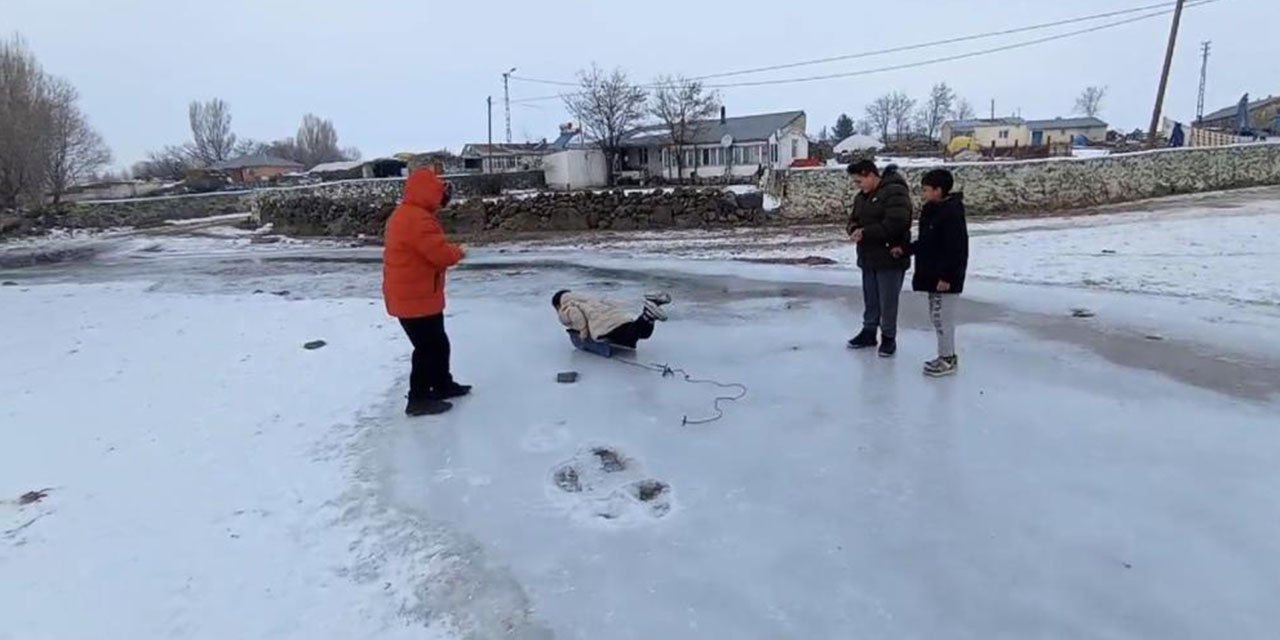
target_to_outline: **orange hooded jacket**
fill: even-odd
[[[387,313],[398,318],[414,318],[441,314],[445,307],[445,272],[463,259],[463,251],[457,246],[448,242],[437,217],[445,192],[445,185],[433,171],[424,169],[415,172],[407,179],[402,201],[387,221],[384,242],[383,271],[383,292]]]

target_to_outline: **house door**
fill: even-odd
[[[1032,145],[1037,146],[1043,145],[1043,131],[1032,131]]]

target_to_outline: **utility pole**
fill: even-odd
[[[488,111],[488,125],[487,166],[484,173],[493,173],[493,136],[492,113],[492,97],[488,96],[486,100]]]
[[[1196,115],[1198,125],[1203,118],[1207,77],[1207,66],[1211,48],[1211,41],[1202,41],[1202,61]]]
[[[505,138],[507,144],[512,144],[511,116],[511,109],[509,93],[509,77],[517,71],[514,67],[502,74],[504,87],[505,126]]]
[[[1160,123],[1164,99],[1176,45],[1176,41],[1185,0],[1178,0],[1174,13],[1162,72],[1152,118],[1148,133],[1147,146],[1150,150],[1156,147],[1156,136]]]
[[[995,119],[995,99],[990,100],[990,119],[993,120]]]

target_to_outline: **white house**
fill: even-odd
[[[1106,141],[1108,126],[1106,122],[1094,117],[1080,117],[1076,118],[1056,118],[1044,120],[1031,120],[1026,122],[1026,126],[1030,132],[1031,144],[1036,145],[1083,140],[1089,143],[1100,143]]]
[[[543,157],[542,162],[547,186],[552,189],[561,190],[573,190],[607,186],[607,176],[605,156],[601,150],[593,147],[573,146],[552,152]]]
[[[807,158],[809,152],[806,131],[806,113],[798,111],[745,116],[729,118],[722,107],[720,119],[700,121],[692,125],[693,135],[677,150],[665,125],[644,126],[623,136],[620,176],[639,178],[654,175],[676,180],[678,171],[677,152],[683,155],[683,179],[695,176],[700,178],[741,177],[755,175],[761,168],[782,169],[789,167],[794,160]]]
[[[1031,141],[1031,134],[1023,118],[1010,117],[1006,118],[947,121],[942,126],[942,143],[948,147],[954,139],[961,136],[970,138],[981,148],[997,147],[1001,148],[1017,146],[1026,147]]]

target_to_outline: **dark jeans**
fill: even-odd
[[[602,339],[613,344],[635,349],[639,340],[650,338],[654,331],[654,322],[641,316],[634,321],[624,324],[604,335]]]
[[[864,330],[874,331],[878,327],[885,338],[896,338],[899,301],[906,270],[896,269],[882,269],[862,268],[862,285],[865,309],[864,314]]]
[[[430,391],[449,385],[453,382],[450,370],[451,347],[445,330],[443,313],[431,316],[399,320],[414,348],[410,381],[409,397],[413,399],[425,397]]]

